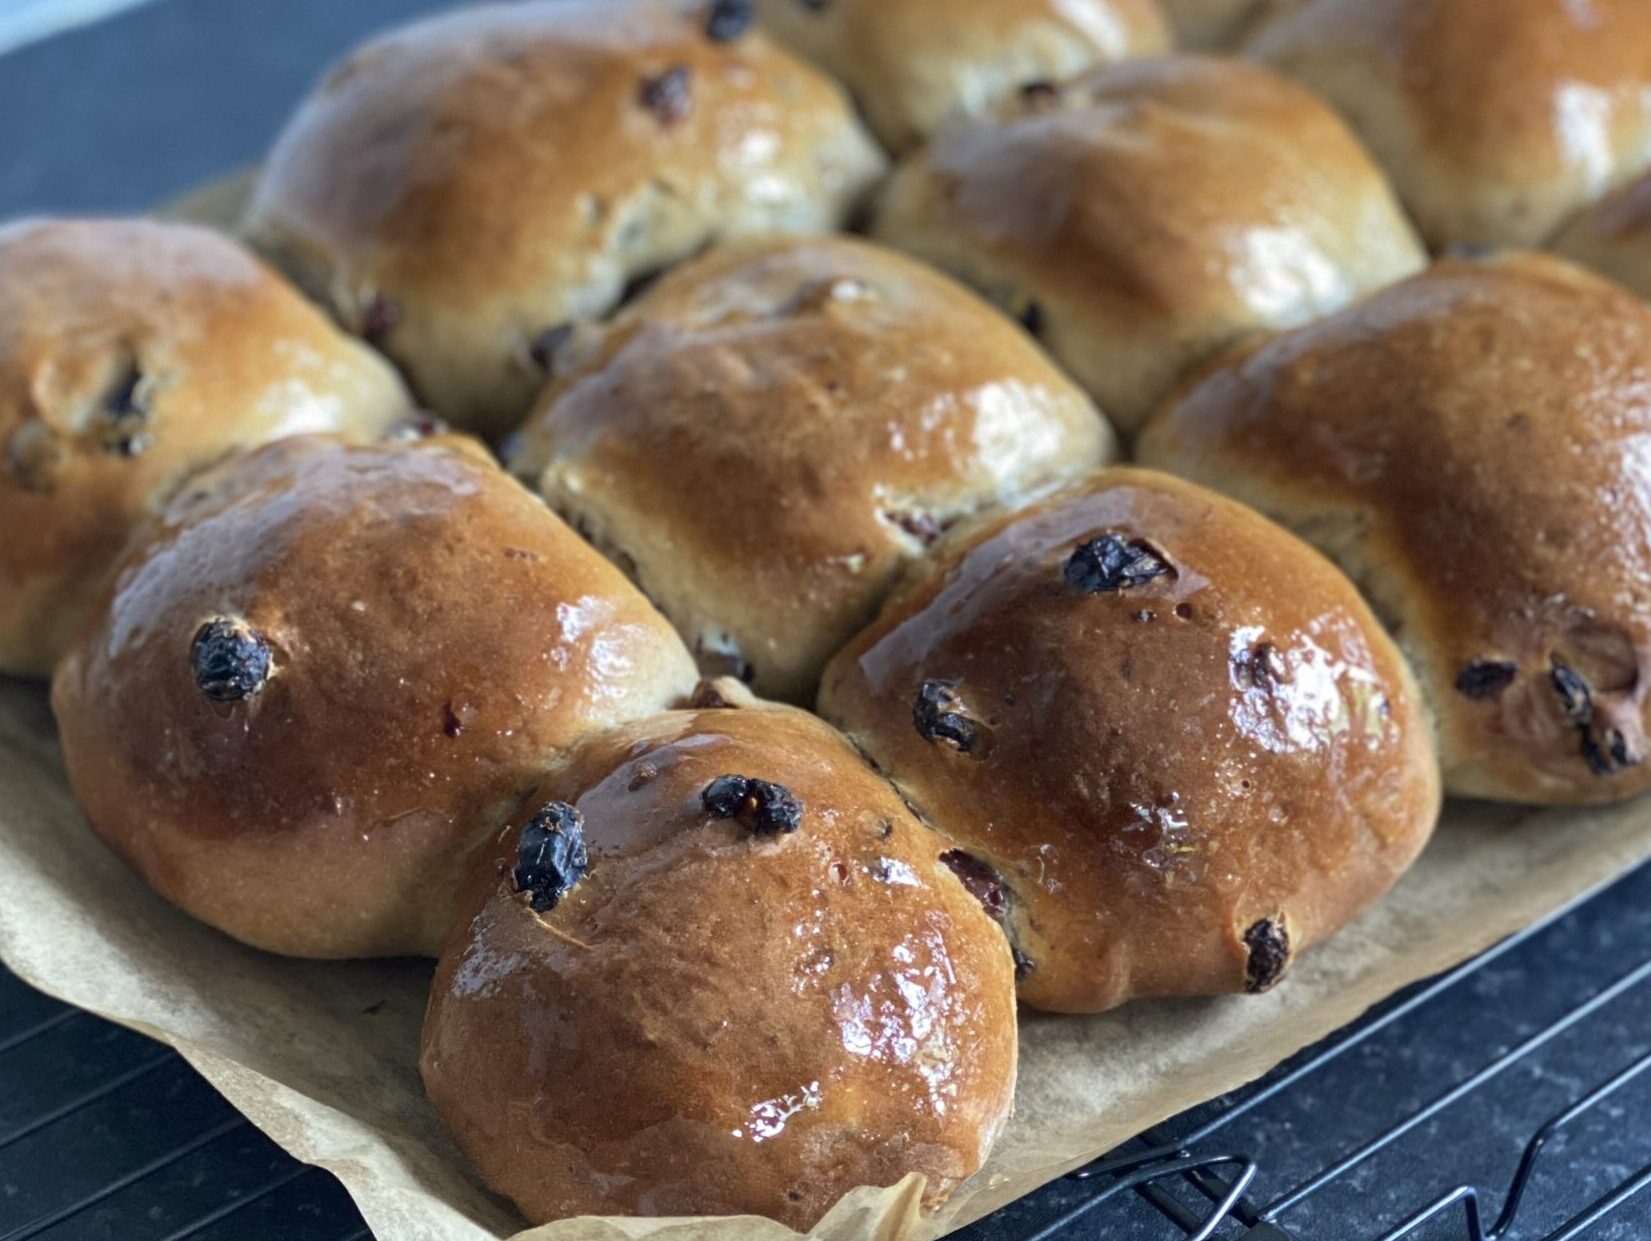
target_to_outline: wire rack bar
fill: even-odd
[[[174,1053],[168,1050],[156,1056],[49,1111],[6,1132],[0,1132],[0,1151],[18,1141],[101,1100],[174,1059]]]

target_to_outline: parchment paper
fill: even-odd
[[[52,995],[170,1043],[260,1128],[299,1159],[331,1169],[350,1191],[379,1241],[477,1241],[514,1235],[558,1240],[773,1241],[797,1234],[766,1220],[569,1220],[524,1233],[512,1207],[486,1193],[445,1136],[420,1087],[415,1058],[430,966],[423,962],[312,963],[262,955],[192,921],[149,892],[93,836],[69,797],[43,688],[0,679],[0,959],[22,977]],[[1148,1126],[1248,1081],[1397,989],[1450,966],[1575,899],[1651,855],[1651,799],[1604,811],[1532,812],[1476,805],[1451,805],[1431,847],[1393,893],[1360,921],[1298,963],[1287,982],[1268,996],[1136,1004],[1094,1019],[1022,1014],[1021,1073],[1014,1119],[985,1167],[937,1216],[920,1216],[916,1180],[852,1193],[809,1235],[838,1241],[926,1239],[956,1229],[1096,1156]],[[189,215],[225,219],[237,192],[230,186],[192,200]]]

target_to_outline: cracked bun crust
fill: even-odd
[[[1017,1064],[1013,967],[1005,938],[942,859],[945,847],[832,729],[795,708],[751,707],[672,712],[600,736],[528,800],[512,824],[476,855],[462,910],[438,966],[425,1028],[422,1075],[436,1107],[484,1178],[535,1222],[582,1214],[763,1215],[806,1230],[847,1190],[924,1173],[931,1207],[980,1165],[1009,1113]]]
[[[882,171],[883,161],[840,88],[754,31],[716,27],[705,5],[652,0],[541,0],[470,8],[407,26],[369,43],[331,71],[287,127],[264,166],[246,220],[249,236],[401,366],[420,400],[457,424],[495,435],[511,430],[543,378],[535,356],[541,335],[573,320],[600,317],[619,301],[628,283],[688,256],[715,238],[762,232],[825,231],[838,225]]]
[[[1112,432],[1084,394],[1062,375],[1020,328],[951,280],[903,256],[848,238],[760,241],[714,251],[668,274],[601,332],[569,341],[512,464],[559,511],[628,570],[687,638],[707,672],[738,672],[764,694],[807,702],[828,657],[869,620],[901,569],[958,517],[1089,471],[1116,453]]]
[[[1651,765],[1646,765],[1648,692],[1651,687],[1651,504],[1642,456],[1651,428],[1651,310],[1617,287],[1559,260],[1528,253],[1480,262],[1449,260],[1320,324],[1274,340],[1212,368],[1166,406],[1142,438],[1142,459],[1229,492],[1296,529],[1344,565],[1393,628],[1415,667],[1438,721],[1447,784],[1452,794],[1555,805],[1612,802],[1651,788]]]
[[[4,673],[44,677],[78,628],[133,529],[185,476],[230,452],[296,432],[331,431],[375,437],[408,412],[408,398],[391,367],[338,329],[278,276],[223,236],[198,227],[134,220],[41,220],[0,227],[0,532],[0,669]]]
[[[906,150],[930,136],[942,123],[960,116],[979,115],[1025,84],[1068,77],[1102,64],[1168,51],[1171,33],[1156,0],[829,0],[757,0],[762,24],[774,37],[846,83],[881,141],[893,150]]]
[[[1313,95],[1260,67],[1233,60],[1188,56],[1124,63],[1023,97],[998,120],[950,127],[900,167],[882,196],[874,231],[879,238],[954,272],[1020,316],[1124,431],[1134,430],[1182,372],[1249,334],[1301,324],[1422,267],[1425,257],[1381,174],[1343,122]]]
[[[187,912],[253,945],[295,956],[333,957],[432,953],[446,931],[462,853],[498,824],[550,765],[585,734],[668,706],[692,687],[693,664],[670,628],[624,578],[469,442],[455,439],[366,447],[312,435],[281,440],[201,474],[167,504],[121,565],[99,621],[87,628],[59,665],[52,692],[72,789],[99,835],[157,890]]]
[[[830,663],[819,705],[953,844],[985,901],[999,912],[1016,950],[1022,1000],[1050,1011],[1099,1012],[1136,997],[1263,991],[1278,981],[1295,955],[1336,931],[1395,882],[1427,840],[1439,809],[1439,779],[1426,717],[1405,663],[1353,587],[1327,560],[1261,516],[1205,489],[1150,471],[1115,468],[1021,510],[957,529],[920,564],[877,620]]]
[[[1429,244],[1533,245],[1547,237],[1570,213],[1651,165],[1651,3],[1633,0],[1314,0],[1264,28],[1245,49],[1315,90],[1348,118],[1386,169]]]

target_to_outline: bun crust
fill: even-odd
[[[672,631],[631,586],[530,495],[462,440],[364,447],[308,436],[282,440],[204,473],[167,505],[122,565],[100,620],[88,628],[60,665],[52,691],[72,788],[98,833],[157,890],[189,913],[255,946],[299,956],[344,957],[433,952],[448,925],[459,859],[571,745],[591,731],[668,706],[692,686],[692,663]]]
[[[1347,116],[1388,172],[1429,244],[1532,245],[1547,237],[1570,213],[1651,164],[1651,7],[1642,0],[1448,0],[1317,0],[1268,25],[1246,49],[1317,91]]]
[[[1338,308],[1361,293],[1419,269],[1425,257],[1380,174],[1342,122],[1312,95],[1257,66],[1205,57],[1179,57],[1117,65],[1024,99],[1002,122],[951,128],[900,167],[882,199],[874,231],[879,238],[947,268],[1022,316],[1123,430],[1134,430],[1181,373],[1247,334],[1299,324]]]
[[[286,283],[231,241],[206,229],[144,220],[23,221],[0,229],[0,532],[0,634],[0,672],[44,677],[83,620],[132,529],[184,476],[228,453],[296,432],[336,431],[375,437],[407,412],[408,398],[390,366],[340,332]]]
[[[665,276],[600,334],[568,343],[558,374],[529,421],[513,468],[635,577],[684,634],[708,672],[740,671],[762,694],[811,700],[824,661],[870,618],[900,570],[957,517],[1088,471],[1116,452],[1112,432],[1087,399],[1014,324],[952,281],[902,256],[845,237],[801,241],[769,240],[713,251]]]
[[[464,908],[439,964],[425,1030],[422,1070],[432,1101],[485,1178],[536,1222],[580,1214],[763,1214],[806,1230],[847,1190],[923,1172],[932,1206],[979,1166],[1010,1111],[1016,1056],[1013,967],[1003,935],[940,858],[945,848],[829,727],[793,708],[755,708],[671,713],[603,735],[528,800],[518,819],[477,856]],[[589,870],[544,913],[517,886],[523,820],[553,798],[580,814]],[[757,834],[748,818],[717,818],[705,808],[707,786],[730,773],[778,783],[798,802],[792,830]]]
[[[807,0],[757,0],[763,25],[775,38],[847,83],[884,146],[904,151],[930,136],[942,123],[960,116],[980,115],[1025,84],[1073,76],[1098,65],[1168,51],[1171,33],[1156,0],[835,0],[823,5]]]
[[[751,31],[723,41],[710,36],[705,8],[647,0],[541,0],[471,8],[408,26],[368,44],[331,71],[288,126],[265,165],[249,210],[247,233],[355,329],[373,339],[403,368],[420,399],[456,424],[499,435],[512,428],[543,378],[533,354],[542,334],[573,320],[597,318],[617,304],[629,282],[686,257],[715,238],[758,232],[822,231],[837,226],[882,170],[883,158],[859,125],[842,90]]]
[[[1052,1011],[1101,1011],[1136,997],[1266,990],[1298,952],[1333,933],[1390,886],[1420,851],[1438,814],[1439,784],[1426,718],[1405,664],[1351,585],[1325,559],[1257,514],[1200,488],[1146,470],[1106,470],[1039,503],[956,532],[915,571],[906,588],[826,669],[819,709],[847,732],[937,829],[977,862],[977,883],[996,892],[1021,964],[1021,1000]]]
[[[1549,247],[1565,257],[1620,283],[1644,299],[1651,300],[1651,174],[1646,174],[1624,185],[1572,219],[1551,242]]]
[[[1324,322],[1265,344],[1212,369],[1167,406],[1141,439],[1142,460],[1228,491],[1298,530],[1344,564],[1399,635],[1437,714],[1448,788],[1464,796],[1556,804],[1617,801],[1651,787],[1651,766],[1645,763],[1651,653],[1651,512],[1640,457],[1651,423],[1644,387],[1651,358],[1651,311],[1624,291],[1553,258],[1517,254],[1486,262],[1449,260]]]

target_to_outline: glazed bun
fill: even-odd
[[[1103,418],[1015,324],[942,275],[893,252],[840,237],[756,242],[711,252],[663,277],[603,332],[570,341],[558,358],[558,374],[530,419],[513,465],[572,523],[627,569],[686,637],[707,672],[736,672],[766,695],[810,701],[826,658],[870,619],[899,570],[960,515],[1087,471],[1115,453],[1113,435]]]
[[[1053,1011],[1098,1012],[1136,997],[1266,991],[1299,953],[1335,932],[1390,886],[1423,848],[1441,799],[1428,722],[1405,664],[1351,584],[1317,553],[1252,511],[1198,487],[1147,470],[1107,470],[1029,507],[956,530],[915,571],[877,620],[829,664],[819,704],[957,850],[958,863],[1002,920],[1015,947],[1023,1001]]]
[[[832,730],[803,712],[778,706],[672,712],[600,737],[534,795],[489,850],[480,850],[463,909],[438,966],[424,1032],[423,1079],[436,1108],[484,1178],[536,1222],[583,1214],[712,1215],[754,1213],[807,1229],[847,1190],[923,1173],[930,1207],[979,1167],[1010,1110],[1017,1061],[1013,967],[1005,938],[943,859],[946,848]]]
[[[1307,2],[1307,0],[1158,0],[1169,20],[1179,45],[1186,48],[1218,50],[1234,48],[1278,15]]]
[[[692,687],[692,663],[673,632],[624,578],[467,441],[446,440],[368,447],[310,435],[282,440],[201,474],[164,508],[121,566],[103,613],[63,658],[52,692],[72,789],[100,836],[159,892],[193,915],[257,947],[300,956],[343,957],[433,952],[446,930],[463,851],[498,825],[550,764],[587,733],[667,706]]]
[[[1551,247],[1565,257],[1590,268],[1629,288],[1643,299],[1651,299],[1651,173],[1626,184],[1572,219],[1551,243]]]
[[[849,85],[877,136],[891,149],[909,149],[954,117],[981,114],[1025,84],[1074,75],[1102,64],[1167,51],[1171,35],[1156,0],[830,0],[757,0],[762,24],[773,36]]]
[[[1651,164],[1651,4],[1638,0],[1313,0],[1264,28],[1246,49],[1315,90],[1346,115],[1385,168],[1428,242],[1435,248],[1455,244],[1524,245],[1542,241],[1570,213]]]
[[[408,399],[391,367],[338,330],[271,271],[225,237],[196,227],[143,220],[25,220],[0,231],[0,673],[44,677],[83,620],[132,529],[184,476],[227,453],[295,432],[332,431],[375,436],[408,412]]]
[[[1645,385],[1651,365],[1651,310],[1620,289],[1553,258],[1514,254],[1484,262],[1449,260],[1322,323],[1267,343],[1210,370],[1161,412],[1141,440],[1142,459],[1230,492],[1301,532],[1334,557],[1361,585],[1406,648],[1438,720],[1447,787],[1455,794],[1512,801],[1561,804],[1616,801],[1651,787],[1646,716],[1651,679],[1651,496],[1642,458],[1651,425]]]
[[[1203,56],[1123,63],[1061,85],[1028,92],[1002,121],[951,127],[899,169],[882,200],[874,229],[879,238],[951,270],[1022,317],[1123,430],[1133,430],[1182,372],[1249,333],[1301,324],[1420,267],[1425,257],[1380,174],[1342,122],[1312,95],[1257,66]]]
[[[424,403],[458,424],[494,435],[512,429],[542,380],[536,355],[545,332],[610,311],[629,283],[693,253],[714,238],[758,232],[824,231],[838,225],[883,169],[883,161],[840,88],[751,31],[716,21],[717,8],[655,0],[538,0],[470,8],[414,24],[370,43],[332,70],[292,120],[265,164],[249,209],[246,231],[340,317],[395,359]]]

